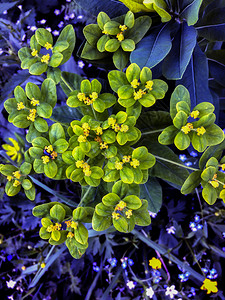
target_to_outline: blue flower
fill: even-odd
[[[128,259],[128,263],[131,267],[134,263],[132,259]]]
[[[180,154],[179,157],[180,160],[184,162],[187,158],[185,154]]]
[[[193,157],[197,157],[198,155],[195,151],[191,151],[190,155]]]
[[[194,218],[195,223],[196,222],[199,222],[200,218],[200,216],[196,215]]]

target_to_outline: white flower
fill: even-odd
[[[150,211],[148,211],[150,216],[153,218],[155,218],[157,215],[158,214]]]
[[[127,285],[129,289],[134,289],[135,285],[133,281],[128,281],[126,285]]]
[[[16,284],[16,281],[10,280],[11,281],[6,281],[7,287],[10,288],[14,288]]]
[[[170,286],[172,287],[167,287],[166,290],[165,294],[166,296],[170,296],[171,299],[173,299],[175,294],[176,296],[178,293],[177,289],[176,291],[175,289],[175,285]]]
[[[153,291],[152,287],[148,288],[146,290],[146,296],[151,297],[149,298],[153,298],[154,293],[154,289]]]
[[[176,230],[174,226],[170,226],[172,227],[166,228],[167,233],[170,234],[174,234]]]

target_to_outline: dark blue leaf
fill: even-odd
[[[162,205],[162,189],[160,184],[159,183],[156,178],[150,177],[148,181],[144,184],[142,185],[140,185],[140,197],[147,200],[148,202],[148,208],[151,212],[156,213],[158,213]]]
[[[158,27],[151,31],[150,30],[150,34],[139,42],[135,50],[132,52],[130,57],[131,63],[135,63],[139,65],[141,69],[145,66],[151,68],[158,64],[158,63],[164,59],[164,58],[169,52],[172,46],[172,44],[170,34],[170,28],[169,23],[165,23],[167,24],[159,26]]]
[[[180,26],[180,28],[175,37],[172,44],[172,48],[170,52],[165,59],[163,65],[163,75],[168,79],[181,79],[191,58],[193,50],[196,44],[196,38],[197,34],[195,28],[191,26],[188,26],[186,22],[183,22]]]
[[[5,11],[6,11],[15,6],[18,2],[19,1],[14,1],[16,2],[10,2],[0,3],[0,14],[1,14]]]
[[[203,53],[198,45],[196,45],[195,49],[194,49],[192,57],[184,74],[181,80],[177,81],[176,84],[177,85],[181,84],[185,86],[189,91],[191,99],[191,105],[193,109],[198,103],[207,101],[213,103],[213,99],[208,86],[208,66],[207,59],[204,53]]]
[[[225,87],[225,66],[224,64],[213,59],[208,59],[210,75],[221,85],[224,87]]]
[[[180,17],[185,19],[186,20],[188,25],[194,25],[198,20],[199,10],[203,0],[182,0],[182,12],[180,13]]]

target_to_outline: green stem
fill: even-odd
[[[61,78],[61,79],[66,86],[67,86],[69,90],[73,91],[73,89],[69,84],[63,77],[62,75]]]
[[[176,162],[168,160],[168,159],[163,158],[156,155],[154,155],[156,159],[157,158],[160,160],[166,161],[167,162],[178,166],[181,167],[192,170],[193,171],[198,171],[199,169],[194,168],[186,166]]]
[[[150,131],[143,132],[141,135],[143,136],[156,133],[163,131],[165,128],[164,128],[162,129],[161,129]]]
[[[94,109],[92,103],[91,106],[92,110],[95,120],[98,120],[96,114],[95,110]]]
[[[137,237],[135,238],[137,238],[142,241],[147,245],[157,251],[162,255],[167,258],[171,261],[178,265],[182,268],[186,270],[188,272],[195,278],[201,282],[203,282],[205,278],[205,277],[200,274],[194,270],[182,261],[170,253],[164,248],[153,241],[149,238],[146,237],[138,231],[134,229],[131,233]]]

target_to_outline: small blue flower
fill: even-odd
[[[134,263],[132,259],[128,259],[128,263],[131,267]]]
[[[54,14],[56,15],[60,15],[60,10],[59,9],[55,9]]]
[[[128,262],[124,261],[122,263],[122,268],[125,269],[126,269],[127,265],[127,263]]]
[[[192,164],[192,162],[186,162],[185,165],[187,166],[191,166]]]
[[[199,222],[200,218],[200,216],[196,215],[194,218],[195,223],[196,222]]]
[[[109,258],[111,259],[106,260],[110,263],[111,267],[115,267],[117,264],[117,259],[115,258]]]
[[[209,270],[206,268],[202,268],[202,271],[206,274],[207,274]]]
[[[184,272],[186,273],[180,274],[179,273],[178,278],[182,281],[180,282],[184,282],[188,280],[190,275],[190,273],[188,272]]]
[[[93,265],[93,269],[95,272],[99,272],[100,270],[100,268],[98,267],[96,262],[94,262]]]
[[[203,225],[199,224],[197,226],[198,231],[199,229],[200,231],[203,227]]]
[[[193,287],[191,287],[190,292],[190,294],[188,294],[188,297],[191,297],[196,295],[195,288]]]
[[[180,154],[179,157],[180,160],[184,162],[187,158],[185,154]]]
[[[7,258],[8,261],[11,261],[13,257],[12,255],[8,255]]]
[[[190,155],[193,157],[197,157],[198,155],[195,151],[191,151]]]

